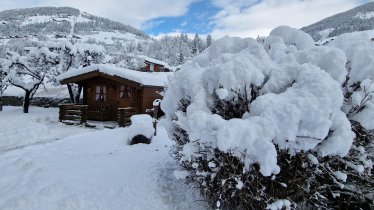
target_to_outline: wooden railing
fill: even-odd
[[[80,124],[86,124],[87,122],[87,105],[67,104],[60,104],[59,107],[59,121],[62,122],[67,120],[74,121],[79,121]]]
[[[111,104],[95,103],[94,104],[90,104],[89,103],[87,112],[88,114],[88,118],[91,120],[96,120],[105,121],[110,120],[111,112]]]
[[[127,126],[131,124],[131,119],[130,119],[132,115],[134,115],[138,114],[138,111],[136,107],[128,107],[124,108],[118,108],[118,121],[119,127],[123,127]]]

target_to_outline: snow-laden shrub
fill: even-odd
[[[168,86],[161,107],[165,113],[168,124],[168,132],[176,142],[173,153],[184,170],[181,174],[188,174],[185,179],[199,188],[206,199],[213,207],[255,209],[271,208],[281,205],[287,208],[298,205],[317,208],[355,207],[368,206],[373,198],[370,190],[373,179],[370,171],[372,167],[372,153],[368,152],[368,143],[360,147],[359,139],[370,137],[359,134],[354,144],[355,133],[352,131],[351,116],[347,114],[347,92],[343,86],[348,83],[350,71],[346,64],[350,62],[347,58],[346,52],[334,47],[315,47],[310,36],[301,31],[285,27],[278,27],[261,44],[250,38],[245,39],[225,37],[214,42],[209,48],[194,59],[182,66]]]

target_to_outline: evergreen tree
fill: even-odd
[[[210,46],[212,42],[212,38],[210,34],[209,34],[206,39],[206,47],[209,47]]]
[[[179,65],[182,65],[183,64],[185,60],[184,61],[184,56],[182,51],[180,51],[178,57],[178,61]]]
[[[192,53],[193,55],[197,55],[199,52],[199,42],[200,38],[196,32],[194,39],[192,41]]]
[[[2,64],[2,59],[0,59],[0,111],[4,110],[3,109],[3,105],[2,100],[3,93],[7,87],[5,80],[4,81],[5,75],[5,71],[3,71]]]
[[[143,47],[142,43],[138,42],[140,43],[137,43],[137,51],[140,53],[144,51],[143,48]]]

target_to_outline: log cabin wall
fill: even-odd
[[[81,82],[84,88],[83,95],[84,104],[91,106],[99,105],[103,105],[110,106],[110,112],[106,118],[102,120],[117,120],[117,114],[118,108],[123,108],[133,106],[140,108],[139,105],[139,99],[138,95],[139,93],[134,86],[125,82],[121,82],[115,81],[101,77],[97,77],[90,79]],[[98,101],[98,97],[100,96],[98,88],[103,87],[102,91],[103,91],[105,96],[103,101]],[[127,97],[120,98],[123,92],[123,86],[130,88],[126,90],[130,91]]]
[[[156,99],[162,99],[162,97],[159,93],[163,91],[165,89],[161,87],[144,87],[143,92],[141,98],[142,96],[142,100],[141,109],[144,114],[146,110],[146,109],[150,109],[153,108],[153,101]]]

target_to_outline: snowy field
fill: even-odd
[[[204,204],[193,190],[174,177],[173,173],[177,166],[176,162],[170,157],[169,152],[172,143],[167,137],[165,129],[160,125],[158,131],[158,136],[154,137],[150,145],[141,144],[130,146],[126,144],[129,128],[106,129],[102,128],[94,129],[75,126],[68,126],[58,122],[58,109],[52,108],[47,109],[31,107],[29,114],[23,114],[20,107],[5,107],[4,111],[0,112],[0,209],[4,210],[27,209],[91,209],[204,209]]]

